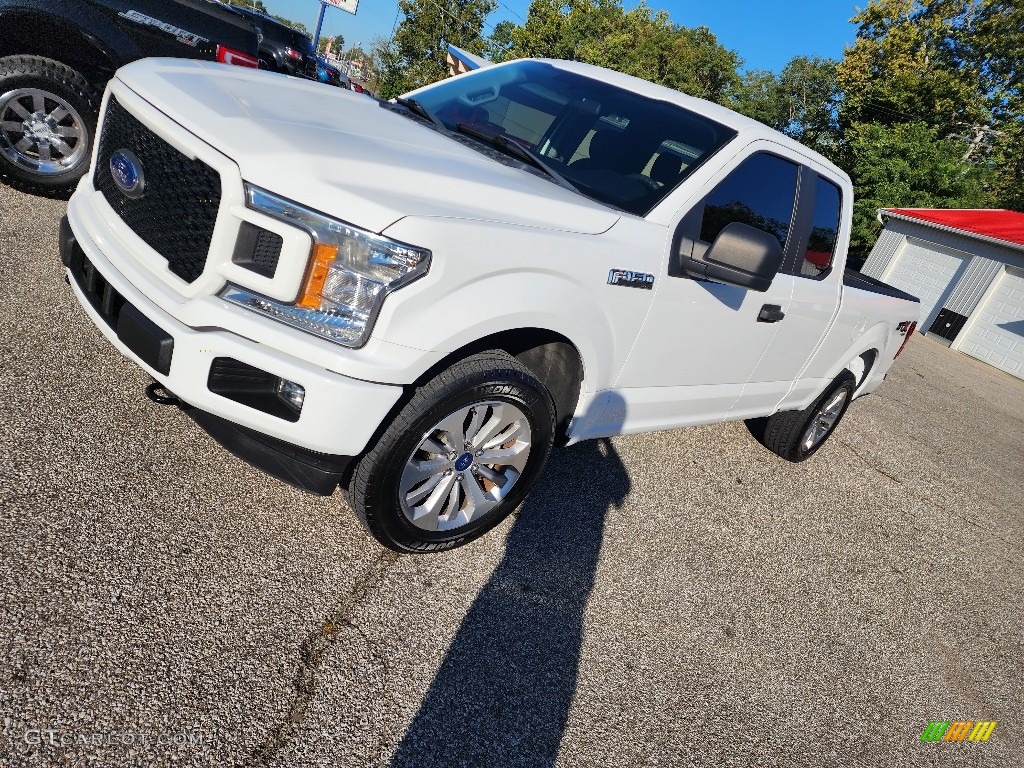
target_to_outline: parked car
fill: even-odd
[[[252,67],[257,66],[257,35],[251,24],[205,0],[134,0],[130,6],[119,0],[0,0],[0,180],[28,191],[58,193],[69,191],[88,168],[102,89],[118,67],[146,56],[194,58]]]
[[[291,484],[328,495],[342,484],[358,517],[382,544],[402,552],[438,551],[464,544],[493,527],[525,499],[556,443],[734,420],[749,420],[767,448],[791,462],[810,458],[825,444],[853,400],[877,389],[914,328],[920,306],[913,297],[862,276],[844,274],[853,205],[850,179],[828,160],[774,130],[723,108],[638,79],[579,63],[527,60],[504,63],[437,83],[389,103],[197,63],[150,60],[123,68],[107,90],[96,169],[71,199],[61,230],[61,254],[75,297],[109,342],[154,377],[153,399],[177,403],[228,448]]]
[[[324,57],[318,55],[317,60],[318,64],[317,69],[317,79],[321,82],[350,90],[350,82],[348,76],[337,67],[332,64]]]
[[[292,76],[317,79],[317,56],[311,39],[297,30],[269,16],[239,6],[224,6],[232,12],[250,21],[261,35],[259,46],[259,68]]]

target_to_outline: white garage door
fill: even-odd
[[[967,266],[968,255],[934,244],[908,239],[901,253],[896,257],[883,278],[885,282],[918,297],[921,302],[921,317],[918,328],[922,331],[927,330]]]
[[[1002,276],[984,306],[976,310],[977,318],[959,346],[960,350],[1020,378],[1024,378],[1024,271],[1008,268],[1007,272]]]

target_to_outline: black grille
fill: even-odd
[[[137,235],[166,259],[171,272],[190,284],[203,273],[209,250],[221,195],[220,177],[216,171],[201,161],[189,159],[140,123],[112,97],[109,102],[99,143],[98,160],[94,175],[94,184],[114,210]],[[115,184],[109,166],[111,155],[125,148],[138,158],[143,168],[144,188],[141,196],[133,199],[126,196]]]
[[[114,330],[118,338],[148,366],[165,375],[169,374],[174,345],[174,339],[123,298],[85,256],[78,244],[74,242],[69,246],[71,251],[65,263],[74,279],[87,299],[107,325]]]
[[[79,246],[76,242],[73,246],[74,254],[69,265],[73,277],[89,301],[107,325],[116,329],[121,309],[125,304],[125,300],[105,279],[95,268],[93,264],[85,257]]]
[[[242,222],[232,261],[258,274],[272,279],[275,275],[283,244],[283,238],[276,233],[264,229],[248,222]]]

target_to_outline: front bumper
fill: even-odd
[[[74,199],[69,209],[71,225],[66,218],[61,225],[61,254],[76,297],[95,325],[120,352],[138,364],[182,402],[253,433],[278,441],[317,453],[343,457],[359,455],[402,395],[402,387],[361,381],[331,372],[253,340],[263,324],[253,317],[251,338],[216,327],[188,327],[160,308],[116,270],[98,246],[74,224]],[[211,367],[216,358],[230,358],[305,387],[305,399],[297,420],[290,421],[214,393],[209,387]],[[78,265],[91,264],[88,277]]]

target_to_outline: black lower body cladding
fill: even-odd
[[[187,415],[230,452],[259,469],[291,485],[318,495],[332,495],[345,475],[353,458],[346,456],[322,454],[299,447],[233,423],[178,401],[172,397],[165,402],[177,403]],[[154,371],[167,375],[172,360],[174,339],[131,304],[125,301],[93,267],[77,242],[66,217],[60,223],[59,248],[62,262],[86,297],[107,325],[115,330],[120,341]]]

